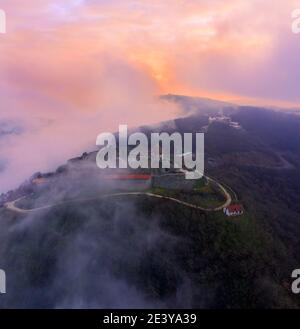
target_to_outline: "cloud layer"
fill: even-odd
[[[34,171],[48,169],[87,147],[92,147],[97,134],[104,130],[115,130],[119,124],[137,125],[164,120],[178,115],[178,109],[156,100],[155,95],[168,92],[243,100],[248,99],[279,104],[296,105],[300,103],[299,87],[300,79],[298,60],[300,53],[300,37],[291,33],[291,11],[297,7],[297,1],[289,0],[264,1],[256,0],[249,2],[237,0],[225,1],[180,1],[175,1],[67,0],[63,2],[56,0],[27,0],[26,4],[16,0],[1,0],[1,7],[7,14],[7,34],[0,37],[0,72],[1,122],[9,122],[22,127],[22,133],[0,136],[1,165],[0,192],[14,187]]]

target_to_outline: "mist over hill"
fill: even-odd
[[[189,308],[297,308],[300,304],[290,290],[290,273],[300,263],[300,221],[300,118],[296,115],[255,107],[247,107],[224,103],[168,95],[165,99],[178,102],[186,108],[186,114],[179,118],[151,126],[140,126],[138,130],[147,133],[165,131],[170,133],[205,132],[205,172],[229,188],[246,210],[244,216],[237,218],[227,218],[222,212],[210,213],[182,206],[169,201],[140,196],[121,196],[104,200],[88,198],[106,188],[99,180],[95,160],[95,153],[86,153],[61,166],[55,171],[47,173],[37,173],[15,190],[1,196],[0,203],[0,217],[2,228],[0,232],[0,267],[6,270],[8,279],[7,294],[0,299],[0,306],[8,308],[16,307],[65,308],[95,307],[106,308],[146,307]],[[46,204],[57,204],[57,206],[36,213],[19,214],[5,208],[5,203],[29,195],[35,195],[29,200],[20,202],[20,206],[33,208]],[[34,179],[49,181],[45,186],[33,184]]]

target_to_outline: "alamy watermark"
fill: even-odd
[[[117,138],[113,133],[103,133],[97,136],[96,145],[103,147],[97,153],[96,162],[98,167],[102,169],[111,168],[129,168],[135,169],[142,168],[146,169],[172,168],[177,169],[185,173],[185,179],[200,179],[204,173],[204,133],[187,133],[181,134],[177,132],[170,134],[165,132],[159,133],[151,133],[150,138],[145,134],[141,132],[137,132],[133,133],[128,136],[128,130],[127,125],[120,125]]]
[[[292,273],[292,278],[296,279],[292,282],[292,284],[291,288],[293,293],[295,294],[299,294],[300,292],[300,269],[295,269]]]
[[[0,294],[5,294],[6,292],[6,276],[5,271],[0,269]]]
[[[0,9],[0,34],[5,34],[6,32],[6,14],[4,10]]]
[[[299,34],[300,32],[300,8],[293,10],[291,14],[292,20],[293,20],[292,23],[292,32],[296,34]]]

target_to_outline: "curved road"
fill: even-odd
[[[204,211],[209,212],[215,211],[219,211],[231,204],[232,200],[230,193],[226,189],[225,187],[211,177],[205,176],[209,181],[213,182],[218,185],[220,189],[226,198],[225,204],[211,209],[202,207],[197,205],[193,204],[174,198],[148,192],[128,192],[107,194],[96,197],[81,199],[76,199],[57,203],[52,205],[48,205],[32,209],[23,209],[16,206],[17,202],[25,198],[26,196],[20,198],[11,202],[7,202],[4,207],[12,211],[23,214],[27,214],[37,212],[37,211],[49,209],[58,206],[76,202],[83,202],[95,200],[109,197],[126,196],[135,196],[139,195],[168,200],[178,203],[187,207]]]

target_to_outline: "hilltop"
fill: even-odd
[[[82,200],[77,202],[65,203],[38,213],[18,214],[2,207],[0,213],[2,228],[0,235],[0,267],[6,269],[13,285],[7,288],[12,292],[0,301],[2,307],[138,307],[219,307],[223,308],[246,307],[299,307],[298,302],[290,292],[290,274],[299,262],[300,247],[298,241],[300,226],[298,220],[300,212],[300,169],[300,120],[297,116],[261,108],[222,105],[204,112],[200,109],[184,117],[152,127],[144,126],[138,129],[148,134],[152,131],[206,132],[206,175],[213,177],[244,205],[247,212],[241,217],[227,218],[221,211],[207,212],[165,199],[120,195],[114,198]],[[104,187],[96,178],[95,151],[75,158],[51,173],[36,173],[18,189],[2,196],[2,204],[26,195],[34,195],[30,200],[23,200],[19,206],[31,207],[91,196]],[[168,186],[157,186],[150,192],[177,198],[183,198],[182,185],[172,186],[167,182]],[[120,189],[119,181],[112,188]],[[205,183],[195,188],[204,189]],[[190,196],[182,201],[191,202]]]

